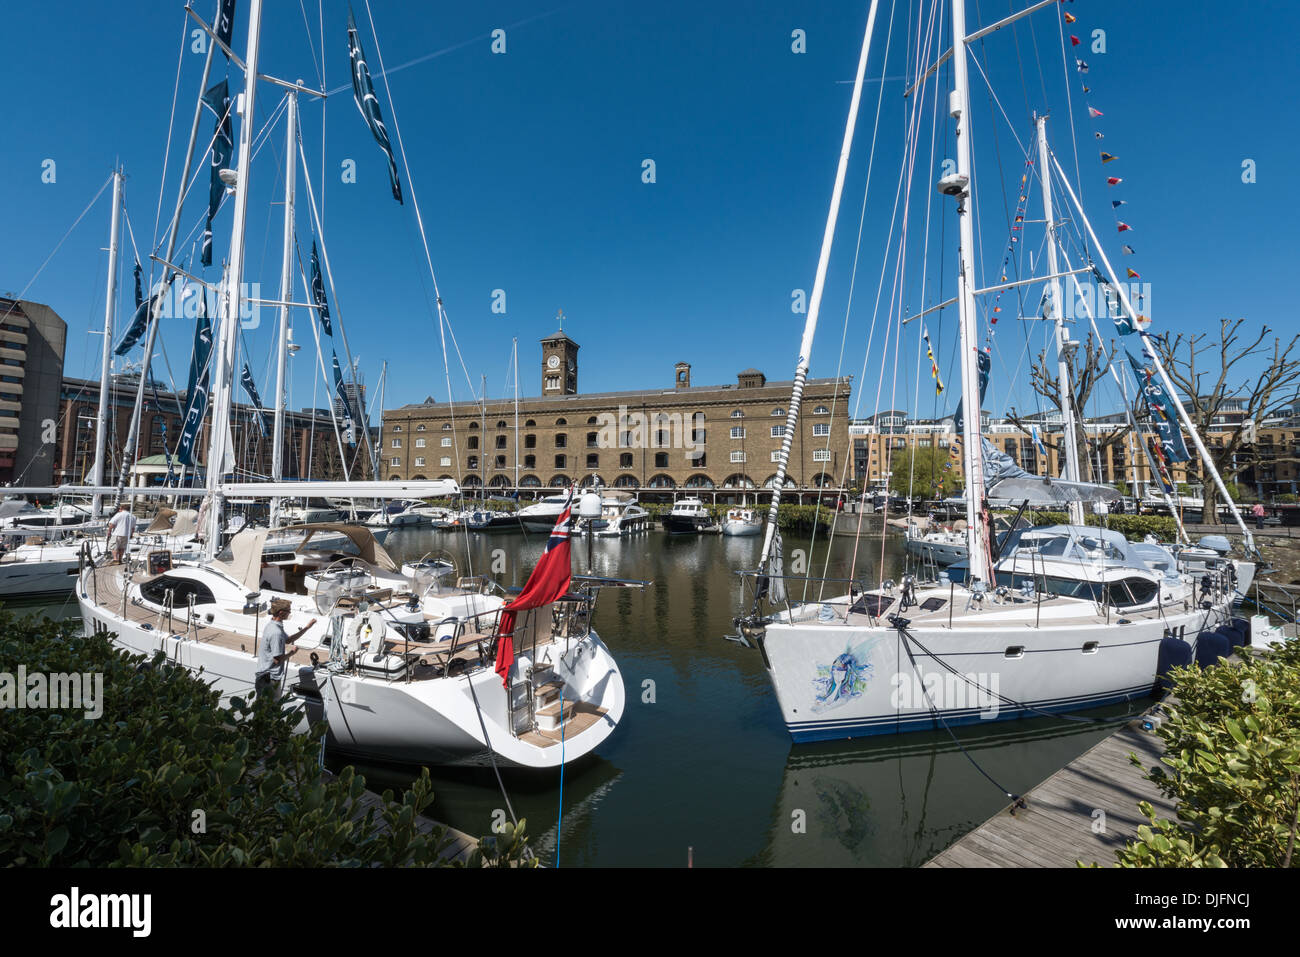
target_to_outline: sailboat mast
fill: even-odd
[[[1186,432],[1191,438],[1200,456],[1205,469],[1212,478],[1243,534],[1247,554],[1258,554],[1253,535],[1244,520],[1233,498],[1229,493],[1199,433],[1192,423],[1174,386],[1157,352],[1151,344],[1146,334],[1139,329],[1138,334],[1141,338],[1143,349],[1160,378]],[[1088,233],[1111,283],[1117,291],[1121,304],[1134,328],[1138,330],[1138,319],[1126,292],[1119,280],[1104,251],[1083,208],[1060,167],[1059,161],[1052,157],[1060,173],[1071,201]]]
[[[512,340],[512,347],[514,371],[514,423],[515,479],[514,483],[516,500],[519,492],[519,397],[517,337]]]
[[[290,304],[293,294],[292,253],[295,236],[295,196],[297,156],[295,148],[297,121],[298,96],[296,91],[290,90],[287,96],[283,243],[280,285],[280,315],[279,319],[271,471],[271,481],[278,483],[283,479],[284,428],[286,397],[285,393],[290,315]],[[270,501],[270,527],[278,527],[281,499],[277,496]]]
[[[982,511],[985,490],[982,470],[981,423],[978,359],[979,348],[974,295],[975,284],[970,132],[969,87],[964,0],[954,0],[952,14],[954,86],[948,105],[956,120],[957,174],[964,186],[957,196],[960,239],[958,297],[960,325],[963,419],[963,443],[969,567],[972,580],[985,579],[990,572],[990,559]]]
[[[115,168],[113,174],[113,196],[102,354],[100,388],[96,427],[96,449],[89,484],[97,488],[104,484],[104,480],[111,386],[111,364],[115,313],[118,287],[118,258],[120,242],[120,230],[123,174],[120,168]],[[98,519],[102,512],[103,496],[97,493],[93,498],[92,515]]]
[[[209,42],[187,148],[177,191],[176,203],[170,226],[165,262],[172,263],[178,240],[182,209],[187,190],[203,108],[203,95],[206,91],[217,44]],[[127,478],[128,469],[133,467],[144,400],[146,384],[150,374],[151,360],[158,332],[159,316],[154,314],[155,308],[151,300],[140,379],[119,473],[117,499],[120,500]],[[170,266],[164,266],[162,283],[164,287],[173,272]],[[164,455],[171,456],[170,450],[164,448]],[[218,16],[222,6],[218,1]]]
[[[760,567],[768,564],[776,534],[778,510],[786,477],[789,458],[798,418],[803,389],[807,378],[825,281],[856,123],[870,44],[879,0],[872,0],[859,59],[833,190],[830,207],[825,228],[812,292],[800,346],[784,434],[778,457],[771,507],[768,514],[760,560]]]
[[[240,300],[245,253],[244,235],[250,189],[251,150],[254,133],[255,104],[258,76],[261,0],[250,0],[244,93],[240,98],[240,140],[229,260],[220,294],[219,346],[213,379],[214,399],[207,463],[207,486],[210,498],[204,544],[204,558],[215,557],[221,526],[222,499],[219,490],[228,457],[232,457],[230,426],[232,390],[240,314]]]
[[[481,375],[480,418],[480,453],[479,460],[481,488],[480,492],[481,498],[485,506],[487,494],[486,469],[487,448],[486,433],[486,375]]]
[[[1077,427],[1068,358],[1069,336],[1065,323],[1057,258],[1057,238],[1051,189],[1046,130],[1046,116],[1037,116],[1036,120],[1042,201],[1048,234],[1048,258],[1050,281],[1050,305],[1055,323],[1058,370],[1058,385],[1065,436],[1065,479],[1071,482],[1081,482],[1077,442]],[[1075,500],[1068,503],[1069,524],[1085,525],[1083,502]]]

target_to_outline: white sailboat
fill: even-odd
[[[283,690],[327,720],[332,742],[342,751],[386,760],[456,764],[502,763],[524,767],[552,767],[581,758],[605,740],[617,725],[625,706],[620,670],[590,623],[600,589],[628,583],[590,580],[521,616],[512,634],[516,657],[504,681],[495,666],[496,631],[505,602],[500,586],[482,578],[449,579],[437,566],[412,566],[404,576],[371,531],[358,525],[315,524],[291,530],[304,539],[289,553],[269,549],[267,529],[244,528],[218,555],[220,503],[236,496],[386,498],[455,497],[461,490],[451,481],[224,484],[236,350],[259,59],[262,1],[250,0],[239,148],[231,247],[220,299],[207,483],[211,503],[205,524],[203,557],[198,562],[106,565],[85,561],[77,580],[77,598],[88,631],[109,633],[124,650],[149,656],[159,653],[193,670],[227,697],[254,691],[261,630],[273,599],[289,601],[292,625],[314,617],[287,666]],[[312,546],[319,536],[346,535],[356,551],[350,556]],[[299,85],[273,81],[289,88],[289,118],[294,116]],[[287,155],[291,165],[298,131],[290,118]],[[286,220],[286,250],[292,241],[290,220]]]
[[[803,386],[806,378],[878,4],[872,0],[830,207],[797,365],[786,435],[780,455],[752,609],[737,621],[740,642],[759,648],[788,731],[797,742],[900,732],[1082,708],[1147,696],[1167,666],[1227,651],[1233,589],[1228,574],[1208,575],[1198,582],[1178,572],[1172,555],[1155,545],[1138,550],[1119,535],[1081,525],[1082,500],[1090,493],[1078,482],[1047,484],[1033,477],[1015,479],[1017,496],[1069,497],[1077,520],[1066,526],[1017,532],[998,557],[982,504],[998,477],[981,446],[979,345],[977,327],[972,191],[974,186],[966,44],[1041,7],[1041,2],[990,27],[967,33],[964,0],[952,2],[952,47],[918,83],[951,57],[953,88],[943,101],[956,123],[956,168],[938,182],[939,192],[955,201],[959,230],[957,306],[960,320],[961,420],[966,488],[966,551],[971,572],[965,582],[926,586],[907,576],[900,585],[812,579],[827,599],[798,604],[787,597],[775,521]],[[1124,308],[1136,326],[1136,315],[1120,290]],[[1055,286],[1056,269],[1046,279]]]

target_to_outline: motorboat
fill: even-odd
[[[672,535],[694,534],[716,531],[717,526],[701,499],[694,497],[686,497],[676,501],[669,512],[660,516],[660,521],[665,531]]]
[[[727,536],[755,536],[761,534],[763,527],[763,519],[751,508],[730,508],[727,512],[722,525],[722,535]]]
[[[525,506],[518,511],[518,519],[523,528],[528,531],[549,532],[554,526],[557,520],[564,510],[568,501],[567,493],[547,496],[532,504]]]
[[[583,529],[589,533],[602,537],[621,537],[649,529],[650,513],[638,504],[631,493],[611,490],[605,490],[602,495],[601,518],[583,521]]]

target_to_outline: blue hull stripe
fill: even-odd
[[[937,730],[943,726],[932,713],[909,712],[907,716],[892,714],[875,717],[793,722],[786,725],[794,741],[799,743],[922,730]],[[1038,711],[1061,712],[1125,702],[1150,695],[1155,681],[1151,684],[1094,695],[1067,697],[1026,703]],[[999,703],[996,715],[988,718],[980,708],[956,709],[941,711],[944,722],[951,726],[1015,719],[1035,715],[1028,708]]]

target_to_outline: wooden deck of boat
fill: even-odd
[[[573,702],[573,715],[564,722],[563,732],[564,738],[571,738],[593,726],[608,713],[608,709],[592,705],[582,701]],[[525,732],[518,736],[520,741],[543,748],[561,744],[561,729]]]
[[[1159,817],[1170,819],[1175,816],[1175,805],[1144,776],[1144,769],[1157,765],[1165,749],[1159,736],[1142,730],[1138,720],[1115,732],[1023,796],[1027,807],[1009,814],[1009,806],[929,861],[925,867],[1074,867],[1078,861],[1106,866],[1115,864],[1115,851],[1136,837],[1137,827],[1146,823],[1137,806],[1140,801],[1150,802]],[[1143,768],[1131,764],[1130,754],[1136,754]]]

